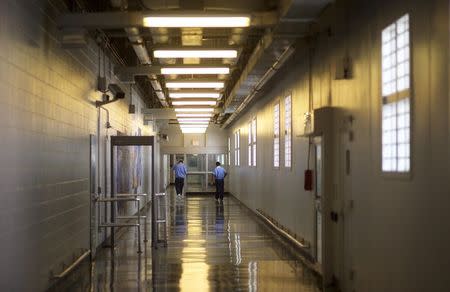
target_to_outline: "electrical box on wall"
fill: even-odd
[[[88,33],[85,29],[77,28],[67,28],[62,30],[62,35],[61,33],[60,39],[62,46],[65,49],[82,49],[87,48],[88,44]]]
[[[322,135],[324,130],[331,121],[335,120],[337,116],[340,111],[334,107],[322,107],[314,110],[313,112],[305,112],[302,118],[302,123],[300,126],[301,131],[298,137],[307,137],[318,136]]]
[[[314,130],[314,117],[313,112],[305,112],[302,117],[301,119],[302,123],[300,126],[300,131],[299,136],[308,136],[313,134]]]
[[[353,77],[353,64],[351,59],[349,56],[345,56],[345,57],[337,59],[333,65],[334,69],[335,80],[341,80],[352,79]]]

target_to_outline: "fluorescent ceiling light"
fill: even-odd
[[[212,108],[175,108],[175,112],[212,112],[215,110]]]
[[[191,125],[180,125],[180,128],[183,128],[181,129],[186,128],[206,128],[209,126],[206,124],[195,125],[189,124]]]
[[[208,105],[215,106],[217,102],[215,101],[174,101],[173,100],[172,105],[177,106],[182,106],[199,105]]]
[[[180,114],[176,114],[176,117],[179,118],[199,118],[208,117],[212,117],[213,114],[211,113],[182,113]]]
[[[224,86],[224,82],[167,82],[166,85],[167,88],[223,88]]]
[[[210,120],[210,118],[178,118],[177,120],[180,122],[201,122],[199,121],[205,122],[209,122]]]
[[[162,68],[161,69],[161,74],[167,75],[174,74],[225,74],[229,74],[231,70],[227,67],[164,67]]]
[[[209,123],[209,121],[179,121],[180,126],[191,125],[208,125]]]
[[[190,133],[189,134],[193,133],[192,134],[196,133],[194,134],[204,134],[206,132],[206,128],[201,128],[197,129],[191,128],[185,128],[183,129],[183,128],[181,129],[182,133],[186,134]]]
[[[174,92],[170,92],[169,95],[170,98],[220,98],[220,93],[214,92],[206,93],[208,92],[195,92],[189,93],[191,92],[180,93]]]
[[[194,16],[196,15],[189,16],[185,16],[168,15],[166,16],[148,16],[144,17],[143,22],[144,27],[246,27],[250,26],[250,17],[246,16]]]
[[[153,54],[155,58],[237,58],[237,50],[155,50]]]

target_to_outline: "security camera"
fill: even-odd
[[[109,84],[108,87],[108,91],[112,94],[113,98],[113,99],[110,100],[108,94],[107,94],[104,92],[102,96],[102,101],[96,101],[95,103],[96,107],[100,107],[102,106],[125,98],[125,94],[117,84]]]
[[[113,84],[109,84],[108,87],[109,91],[113,94],[115,100],[116,99],[121,99],[125,98],[125,94],[120,87],[116,84],[112,83]]]

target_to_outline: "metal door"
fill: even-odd
[[[323,150],[322,141],[322,137],[314,137],[314,144],[315,176],[315,235],[316,247],[315,254],[317,262],[321,265],[322,264],[323,250],[323,242],[322,238],[323,231],[322,216],[323,182],[323,157],[322,148]]]

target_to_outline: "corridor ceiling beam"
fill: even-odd
[[[104,29],[116,29],[134,27],[144,27],[144,17],[153,15],[157,16],[173,14],[173,12],[159,11],[146,11],[144,12],[110,12],[88,13],[75,13],[65,14],[59,17],[57,23],[60,28],[80,28],[95,29],[99,28]],[[275,25],[278,21],[278,15],[277,11],[268,11],[264,12],[253,12],[249,14],[251,18],[250,26],[263,27]],[[218,13],[210,12],[206,12],[202,11],[194,14],[196,15],[213,16]],[[186,16],[193,12],[179,11]],[[219,15],[236,15],[236,13],[222,13]]]
[[[162,68],[213,68],[226,67],[222,64],[218,64],[214,65],[209,64],[207,65],[198,65],[180,64],[178,65],[172,65],[156,66],[152,65],[144,66],[132,66],[128,67],[124,66],[118,66],[114,68],[114,74],[118,77],[121,82],[128,83],[134,83],[134,76],[150,76],[154,74],[158,75],[162,74],[161,71]],[[217,79],[212,79],[213,82]]]

